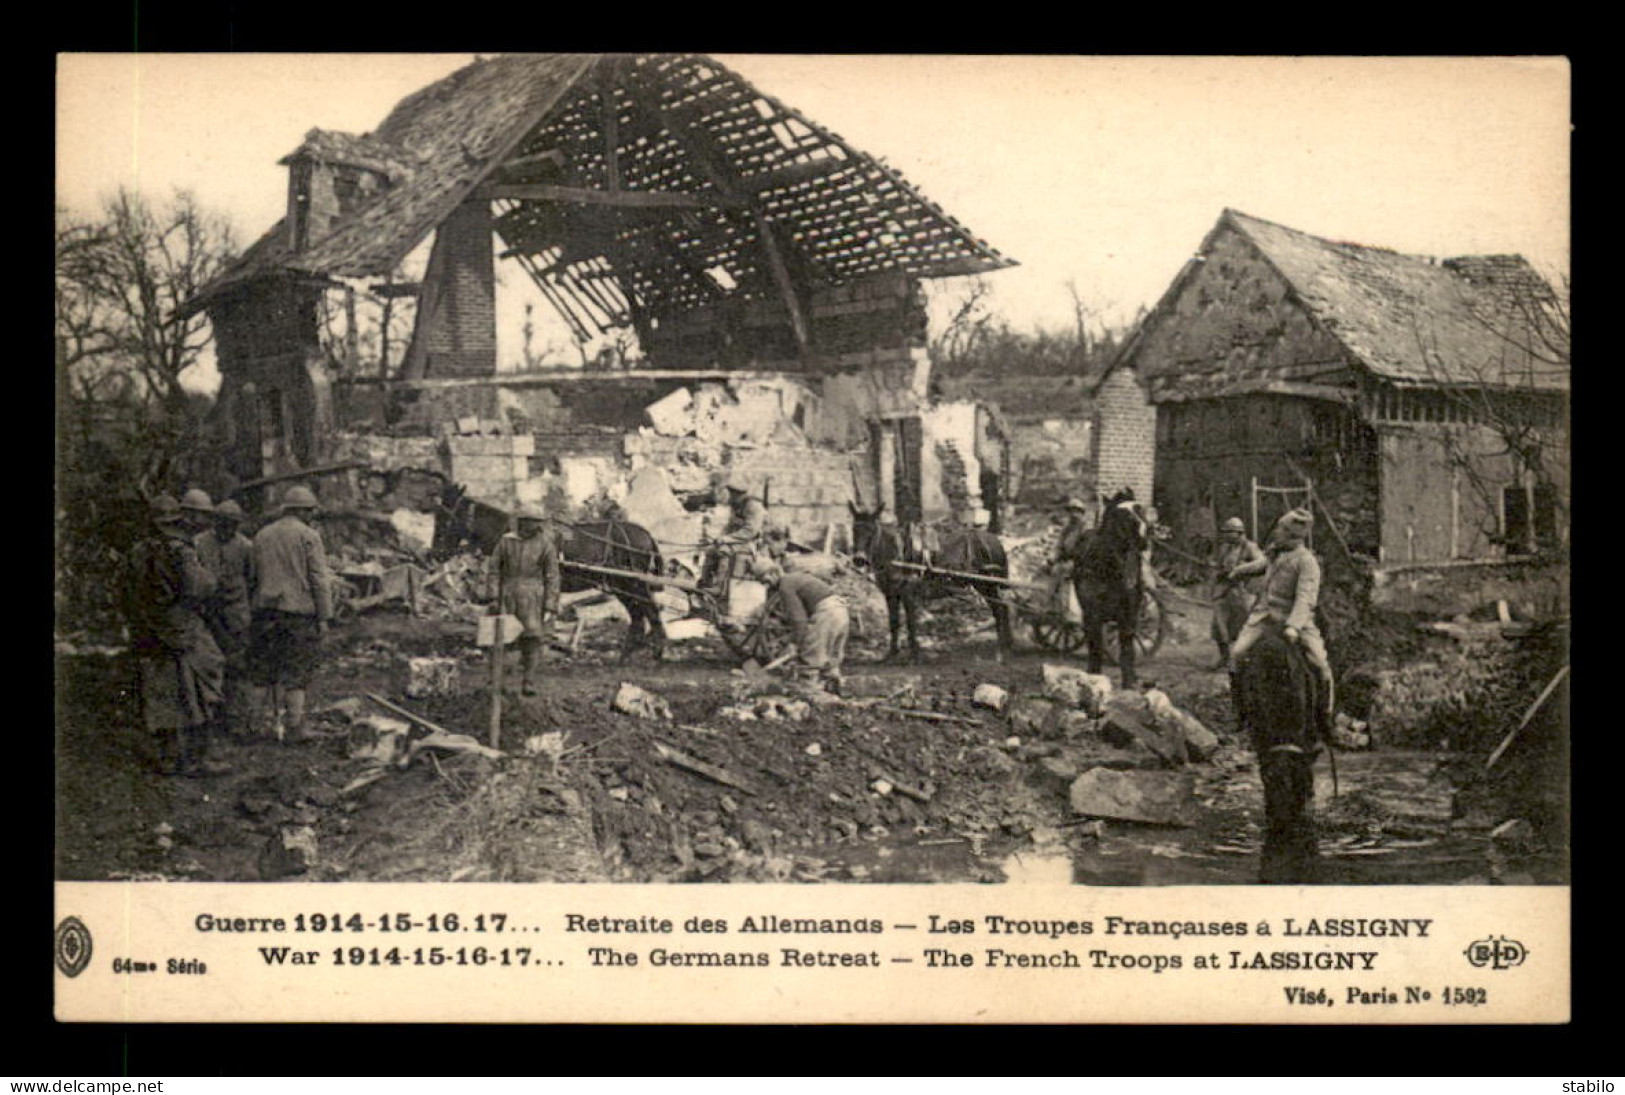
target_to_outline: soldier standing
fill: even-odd
[[[194,540],[200,559],[215,577],[215,590],[207,605],[206,621],[225,659],[224,701],[218,708],[214,728],[215,733],[241,734],[244,730],[246,661],[255,577],[253,544],[241,531],[244,515],[240,505],[227,498],[214,508],[212,529],[199,533]]]
[[[294,486],[285,494],[279,518],[259,531],[253,540],[253,566],[256,577],[248,652],[248,670],[254,687],[254,708],[272,722],[285,710],[285,741],[300,742],[305,732],[306,690],[320,655],[320,643],[332,614],[332,581],[321,536],[310,524],[319,505],[313,493],[306,487]],[[268,693],[271,707],[265,708]]]
[[[1249,564],[1266,562],[1265,557],[1259,546],[1246,536],[1244,522],[1238,517],[1231,517],[1221,524],[1219,539],[1212,552],[1210,563],[1217,575],[1211,629],[1211,635],[1218,647],[1219,658],[1212,670],[1221,671],[1229,666],[1231,643],[1242,631],[1255,598],[1254,584],[1245,580],[1232,580],[1230,575],[1237,568]]]
[[[542,648],[551,633],[551,621],[558,615],[560,592],[560,548],[558,536],[539,507],[522,506],[516,514],[517,533],[504,533],[487,564],[487,596],[497,614],[513,614],[525,628],[518,641],[520,650],[523,695],[537,694],[535,678]]]
[[[157,736],[161,766],[173,774],[192,776],[225,770],[208,759],[208,725],[214,707],[221,700],[223,659],[202,616],[214,586],[214,577],[199,559],[185,513],[172,496],[161,495],[152,502],[153,535],[137,545],[131,557],[129,600],[132,647],[138,671],[143,720],[147,730]]]

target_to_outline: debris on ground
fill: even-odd
[[[1070,707],[1081,709],[1094,716],[1102,715],[1113,690],[1110,679],[1104,675],[1088,673],[1076,667],[1046,663],[1042,668],[1044,694],[1047,698]]]
[[[670,706],[663,698],[631,683],[622,681],[612,701],[612,707],[615,711],[641,718],[671,720],[673,716]]]
[[[407,657],[402,659],[401,668],[403,679],[401,690],[407,697],[415,699],[453,694],[458,690],[460,662],[455,657],[432,656],[428,657]]]
[[[275,881],[309,872],[317,864],[317,843],[315,831],[308,825],[282,826],[264,845],[258,860],[259,877],[265,881]]]
[[[984,683],[978,685],[972,695],[972,702],[976,705],[989,708],[995,711],[1002,712],[1009,699],[1009,693],[1004,689],[994,684]]]
[[[1194,809],[1195,776],[1188,772],[1144,771],[1120,771],[1103,767],[1092,769],[1079,777],[1069,789],[1069,802],[1074,812],[1080,816],[1121,820],[1151,824],[1187,827],[1195,824]]]

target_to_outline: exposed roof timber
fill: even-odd
[[[719,195],[699,195],[683,192],[622,190],[609,191],[549,184],[519,183],[499,183],[482,188],[481,195],[490,200],[509,199],[527,201],[547,201],[638,209],[661,208],[687,208],[696,209],[740,206],[742,202]]]
[[[674,125],[668,113],[659,103],[658,94],[640,83],[629,80],[624,85],[632,98],[672,134],[723,199],[750,209],[759,245],[767,261],[770,274],[783,301],[798,348],[805,358],[810,346],[810,332],[804,311],[784,257],[773,230],[758,203],[741,192],[739,178],[729,168],[726,156],[717,146],[715,139],[703,126]]]
[[[544,165],[559,167],[565,166],[567,158],[564,152],[558,149],[551,149],[508,160],[502,164],[500,170],[507,171]]]

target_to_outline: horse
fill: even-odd
[[[986,583],[928,574],[893,565],[901,562],[925,566],[929,559],[909,530],[894,524],[882,524],[880,518],[885,506],[868,513],[849,503],[853,519],[854,555],[868,559],[887,604],[890,640],[887,659],[898,657],[900,621],[905,616],[911,661],[921,661],[917,624],[919,605],[969,588],[982,596],[993,614],[998,636],[998,661],[1004,661],[1013,647],[1010,610],[999,587]],[[940,548],[929,557],[930,568],[1008,578],[1009,570],[1005,549],[998,537],[987,531],[960,528],[942,534]]]
[[[1321,715],[1323,682],[1298,645],[1288,642],[1279,624],[1270,623],[1233,673],[1231,687],[1239,725],[1248,733],[1257,759],[1264,792],[1265,836],[1261,859],[1260,882],[1308,882],[1318,850],[1309,809],[1313,794],[1312,766],[1324,731]]]
[[[659,547],[652,535],[642,526],[616,518],[565,525],[560,530],[561,562],[613,568],[661,576],[664,566]],[[628,578],[599,575],[562,566],[561,590],[571,593],[597,587],[614,595],[628,612],[630,621],[620,654],[620,662],[628,661],[638,649],[648,645],[655,661],[662,659],[667,636],[654,594],[659,585]]]
[[[1084,620],[1087,645],[1087,668],[1090,673],[1100,673],[1104,659],[1104,627],[1109,621],[1116,627],[1119,639],[1119,660],[1124,688],[1137,684],[1135,639],[1145,589],[1142,562],[1147,535],[1144,519],[1121,503],[1121,495],[1105,511],[1098,528],[1089,533],[1082,548],[1074,574],[1075,588]]]

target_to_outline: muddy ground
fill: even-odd
[[[1069,809],[1067,742],[970,702],[977,684],[996,683],[1015,696],[1038,693],[1044,662],[1067,661],[1023,642],[1015,659],[997,665],[991,635],[950,605],[926,627],[935,642],[922,666],[874,664],[882,651],[874,635],[855,640],[849,664],[849,699],[872,706],[767,703],[750,689],[717,644],[704,640],[673,644],[664,663],[614,664],[614,628],[591,633],[575,658],[551,660],[542,696],[507,695],[501,762],[474,755],[425,753],[362,788],[347,791],[365,766],[352,757],[347,713],[320,716],[310,742],[241,741],[220,750],[230,772],[191,780],[157,774],[151,744],[135,729],[132,681],[126,659],[100,653],[58,657],[57,873],[63,879],[178,879],[240,881],[283,876],[318,881],[1043,881],[1117,885],[1255,882],[1262,801],[1252,756],[1237,740],[1224,677],[1207,669],[1214,656],[1199,609],[1191,607],[1143,674],[1216,733],[1223,744],[1208,761],[1196,765],[1196,824],[1186,828],[1084,822]],[[1451,757],[1439,752],[1380,749],[1337,755],[1337,794],[1326,757],[1316,763],[1322,882],[1369,884],[1564,882],[1565,864],[1549,847],[1490,839],[1492,816],[1454,817]],[[378,612],[335,628],[309,702],[313,712],[369,691],[390,698],[451,731],[487,736],[487,670],[467,621]],[[462,660],[458,686],[448,695],[404,700],[397,662],[407,655],[452,655]],[[672,719],[646,719],[611,711],[612,696],[628,680],[666,699]],[[551,732],[566,734],[563,760],[526,754],[526,740]],[[287,833],[299,833],[306,856],[295,866],[264,851]],[[672,763],[661,747],[722,771],[734,786]],[[761,713],[747,721],[725,713],[743,704]]]

